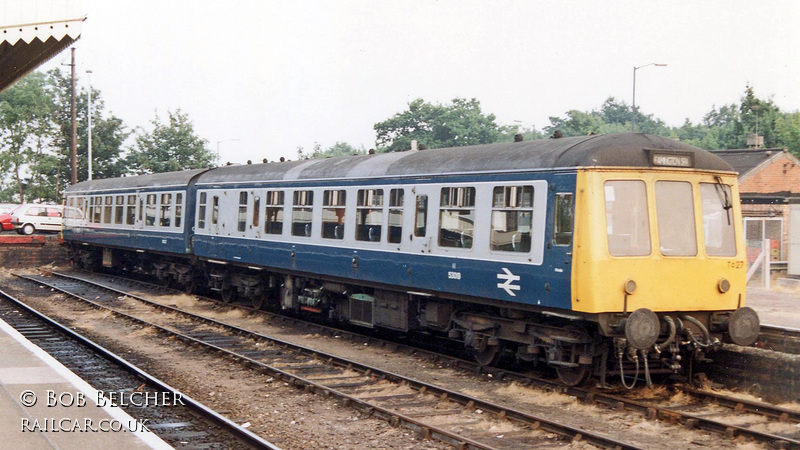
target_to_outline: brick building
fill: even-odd
[[[748,258],[751,262],[760,252],[762,239],[772,239],[771,256],[772,262],[788,263],[792,249],[792,235],[796,242],[800,237],[797,232],[792,233],[792,226],[800,230],[800,160],[785,149],[743,149],[711,151],[732,165],[735,170],[739,172],[739,185],[748,251]],[[800,264],[800,253],[795,258]],[[789,273],[796,273],[789,267]],[[796,221],[792,225],[792,215]]]

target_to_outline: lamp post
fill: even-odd
[[[635,101],[636,95],[636,71],[639,69],[650,66],[665,67],[667,66],[667,64],[659,63],[650,63],[645,65],[636,67],[636,65],[633,69],[633,90],[632,113],[632,132],[635,132],[636,120],[636,105]]]
[[[92,153],[92,95],[91,78],[92,70],[86,70],[88,85],[88,137],[87,141],[88,147],[88,180],[92,180],[92,158],[93,160]]]
[[[240,139],[236,138],[232,138],[230,139],[226,139],[218,141],[217,142],[216,163],[217,166],[219,166],[220,160],[220,143],[231,141],[237,141]]]

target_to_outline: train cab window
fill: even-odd
[[[463,248],[468,249],[472,248],[475,216],[475,187],[448,187],[441,190],[441,196],[439,222],[439,247]]]
[[[692,184],[687,182],[667,181],[656,181],[655,188],[659,243],[661,253],[665,256],[697,256],[697,244]]]
[[[171,226],[172,218],[172,194],[161,194],[160,210],[160,214],[159,225],[165,227]]]
[[[403,206],[404,202],[404,189],[391,189],[390,192],[389,208],[388,223],[388,243],[401,243],[402,239]]]
[[[198,211],[197,228],[200,229],[205,229],[206,222],[207,194],[206,192],[201,192],[199,195],[198,207]]]
[[[345,221],[346,190],[324,190],[323,195],[322,226],[322,237],[328,239],[343,239],[344,235]]]
[[[609,253],[613,256],[643,256],[651,254],[650,231],[645,181],[637,180],[616,180],[614,181],[606,181],[604,185],[606,226]]]
[[[381,238],[383,216],[384,194],[383,189],[362,189],[358,191],[357,202],[356,229],[356,239],[360,241],[379,242]]]
[[[704,236],[704,243],[706,251],[709,256],[736,256],[736,248],[730,186],[719,183],[700,183],[700,189],[702,205]]]
[[[174,227],[181,227],[182,218],[182,214],[183,204],[182,206],[183,198],[183,193],[176,193],[175,206],[175,214]]]
[[[157,198],[156,194],[149,194],[146,196],[145,217],[145,225],[150,226],[154,226],[156,219],[156,206]]]
[[[212,199],[212,207],[211,224],[214,225],[218,225],[219,221],[219,196],[213,196]]]
[[[109,224],[112,222],[113,196],[104,196],[104,200],[103,223]]]
[[[311,237],[312,227],[313,195],[312,190],[305,190],[301,191],[294,191],[293,196],[292,223],[292,235],[297,236]]]
[[[428,195],[419,195],[416,197],[415,220],[414,236],[419,237],[426,237],[426,228],[428,212]]]
[[[531,248],[531,230],[533,210],[533,186],[496,186],[493,191],[493,201],[491,221],[491,231],[490,248],[495,251],[518,252],[528,253]]]
[[[240,232],[244,232],[246,229],[247,215],[247,210],[248,194],[244,191],[239,192],[239,202],[237,222],[237,230]]]
[[[127,200],[126,221],[127,225],[135,225],[135,212],[136,208],[135,195],[128,195]]]
[[[268,191],[265,200],[266,207],[265,214],[265,222],[264,229],[267,234],[275,234],[280,235],[283,233],[284,211],[284,191]]]

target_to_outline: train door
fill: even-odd
[[[410,248],[413,253],[430,253],[433,238],[436,233],[435,218],[435,214],[432,215],[431,202],[435,197],[435,191],[433,187],[427,186],[418,186],[412,190],[413,198],[409,203],[412,214],[409,214],[411,223],[409,235],[410,235]]]
[[[143,227],[145,222],[144,217],[145,207],[146,195],[140,191],[137,191],[136,196],[136,200],[137,204],[136,209],[136,214],[135,229],[143,229]]]

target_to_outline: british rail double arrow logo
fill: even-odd
[[[520,280],[520,276],[513,274],[510,270],[506,268],[502,268],[504,273],[497,273],[497,279],[506,281],[497,284],[497,288],[503,289],[511,296],[517,296],[513,291],[518,291],[522,288],[518,285],[512,284],[515,282]]]

